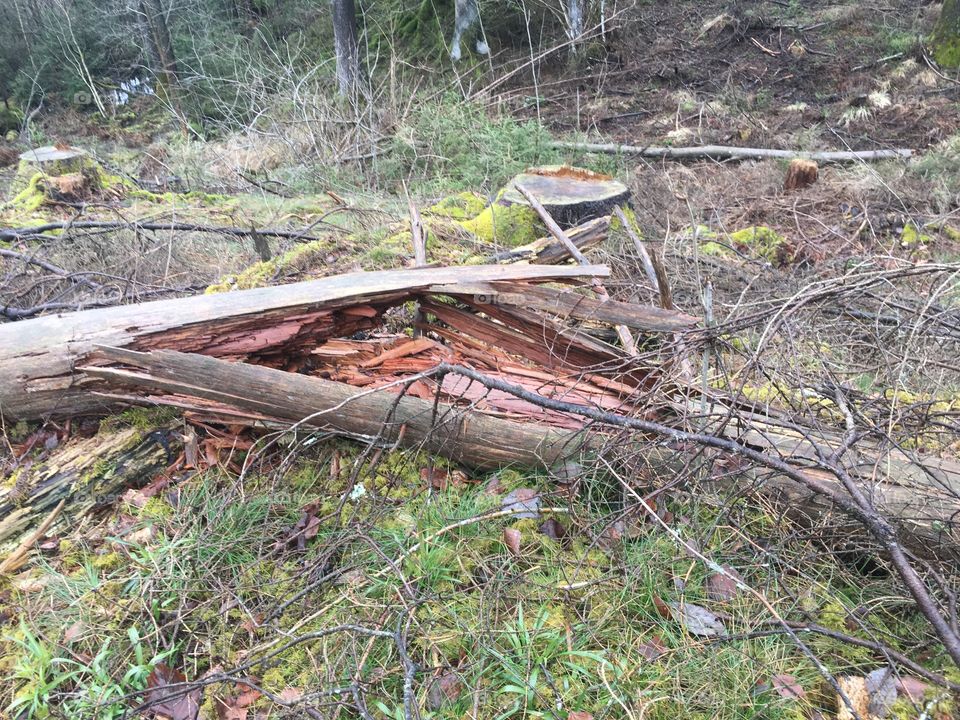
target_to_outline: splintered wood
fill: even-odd
[[[442,363],[462,364],[547,397],[609,410],[622,409],[654,382],[655,369],[625,368],[625,353],[602,337],[614,338],[611,328],[618,323],[646,333],[674,332],[694,324],[695,319],[682,313],[614,301],[600,302],[586,294],[587,286],[559,288],[536,284],[551,281],[577,282],[582,278],[564,269],[555,276],[537,266],[528,266],[531,278],[523,279],[518,268],[508,280],[482,279],[465,268],[463,282],[412,283],[408,291],[381,299],[364,296],[365,302],[286,315],[268,325],[263,314],[228,320],[199,334],[191,326],[135,339],[126,349],[140,352],[166,348],[256,364],[367,390],[381,389],[390,394],[413,398],[520,423],[534,423],[565,430],[581,429],[584,421],[575,415],[548,410],[503,392],[488,389],[459,376],[435,377],[429,372]],[[207,416],[221,413],[236,420],[238,408],[251,420],[270,418],[269,409],[231,402],[226,397],[167,386],[164,392],[143,393],[144,379],[96,371],[103,358],[95,355],[87,360],[88,377],[95,376],[115,386],[138,384],[137,396],[145,401],[167,403]],[[421,311],[412,317],[386,311],[414,301]],[[405,331],[386,331],[401,316],[409,323]],[[597,275],[596,268],[583,268],[584,279]],[[122,397],[101,388],[100,398]],[[410,270],[412,280],[430,271]],[[314,408],[304,406],[301,415],[308,416]],[[420,330],[419,337],[409,337],[412,329]],[[249,323],[249,333],[237,331]]]

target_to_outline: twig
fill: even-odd
[[[830,473],[840,481],[847,494],[834,490],[801,468],[736,441],[707,434],[681,430],[648,420],[624,416],[590,407],[548,398],[502,380],[490,377],[464,366],[442,363],[435,369],[441,374],[450,373],[462,375],[488,388],[502,391],[541,407],[582,416],[601,424],[606,424],[652,434],[681,443],[690,443],[725,451],[744,458],[781,474],[813,492],[827,498],[840,509],[860,522],[881,545],[887,553],[893,566],[924,616],[931,625],[954,663],[960,666],[960,638],[952,629],[949,622],[939,611],[927,588],[911,564],[893,526],[875,510],[862,491],[844,468],[823,458],[815,461],[815,466]]]
[[[66,502],[66,497],[52,510],[35,531],[22,541],[17,547],[0,565],[0,575],[6,574],[14,571],[23,565],[26,559],[27,554],[34,543],[43,536],[56,519]]]
[[[190,223],[167,223],[134,221],[127,222],[99,221],[53,222],[33,227],[0,229],[0,241],[12,241],[35,237],[54,230],[73,229],[102,229],[106,230],[121,229],[152,231],[200,232],[237,236],[249,236],[254,234],[272,237],[302,240],[315,240],[320,239],[303,231],[265,228],[261,229],[220,226],[208,226]],[[339,232],[349,232],[344,228],[327,223],[330,228]]]

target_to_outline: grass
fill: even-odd
[[[314,691],[360,678],[374,718],[402,718],[403,676],[394,642],[342,633],[311,641],[306,634],[342,623],[405,630],[406,648],[420,668],[414,690],[424,718],[564,718],[576,710],[604,717],[796,718],[825,702],[816,671],[784,636],[751,637],[748,632],[769,618],[751,595],[718,604],[705,591],[709,570],[687,556],[651,524],[636,525],[629,540],[601,543],[595,533],[609,523],[618,501],[601,477],[555,517],[570,533],[561,543],[538,532],[542,519],[484,518],[501,507],[502,495],[485,492],[488,476],[475,476],[464,486],[431,492],[420,477],[429,457],[396,451],[374,458],[348,442],[319,442],[292,467],[248,476],[242,486],[213,469],[180,484],[177,503],[155,498],[148,512],[122,508],[105,523],[101,541],[77,542],[68,553],[38,565],[28,574],[40,589],[25,593],[11,587],[9,601],[23,621],[2,634],[0,662],[11,679],[0,695],[8,717],[39,718],[58,712],[77,717],[114,718],[123,714],[125,694],[144,689],[148,670],[160,660],[196,679],[213,668],[254,661],[247,678],[271,693]],[[711,559],[736,567],[754,587],[763,588],[782,613],[847,628],[854,609],[864,629],[907,651],[926,631],[885,577],[865,577],[815,549],[762,507],[743,500],[721,511],[682,495],[669,502],[682,527]],[[701,604],[723,614],[729,638],[705,642],[657,611],[655,599]],[[838,672],[864,672],[880,660],[826,638],[810,640],[826,664]],[[318,534],[301,549],[286,541],[305,507],[314,503]],[[794,675],[810,695],[800,702],[759,688],[781,672]],[[549,488],[545,478],[508,471],[501,474],[504,492],[517,487]],[[456,678],[453,695],[440,703],[430,685],[448,674]],[[207,689],[203,717],[212,717],[213,698],[230,691],[230,683]],[[502,538],[507,527],[521,532],[520,554],[511,551]],[[279,707],[261,697],[256,709],[267,717],[281,717]],[[742,541],[765,534],[772,544],[763,552]],[[268,661],[258,661],[280,642],[297,642]],[[653,637],[664,650],[659,659],[647,657]],[[547,497],[544,506],[564,506],[562,498]],[[72,625],[82,628],[77,638],[63,638]],[[319,580],[339,568],[337,579]]]

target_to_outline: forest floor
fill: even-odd
[[[659,500],[675,533],[625,512],[618,484],[601,468],[584,468],[574,492],[548,472],[462,470],[421,452],[371,447],[318,433],[282,433],[270,449],[250,428],[188,425],[179,415],[137,409],[91,424],[3,425],[0,490],[86,435],[171,428],[198,438],[200,459],[180,457],[114,504],[45,539],[27,565],[0,583],[0,718],[122,718],[135,714],[175,718],[348,718],[599,719],[849,717],[823,671],[875,699],[896,653],[895,693],[876,716],[956,718],[960,674],[885,561],[868,544],[852,548],[842,519],[802,526],[749,484],[731,494],[630,469]],[[575,69],[557,52],[531,76],[528,56],[495,49],[401,113],[397,107],[372,138],[341,137],[340,154],[359,157],[337,164],[325,146],[305,155],[301,125],[282,136],[272,127],[185,142],[143,98],[125,120],[100,121],[68,109],[38,120],[37,137],[90,149],[113,175],[97,199],[81,205],[17,199],[17,165],[4,168],[0,229],[79,220],[117,221],[118,231],[63,231],[39,240],[0,242],[0,250],[40,257],[65,271],[59,275],[4,257],[0,305],[24,312],[52,302],[90,308],[109,298],[82,294],[68,278],[81,271],[122,278],[125,300],[248,288],[347,272],[412,266],[408,198],[426,213],[446,196],[480,209],[523,166],[565,162],[609,173],[628,183],[644,240],[664,259],[678,308],[703,318],[709,284],[714,323],[729,327],[706,357],[713,385],[731,388],[786,417],[837,424],[815,401],[839,385],[856,394],[863,413],[921,456],[957,457],[960,446],[960,381],[955,334],[960,318],[960,81],[928,63],[919,40],[930,30],[936,7],[898,0],[877,7],[837,2],[716,2],[641,3],[625,11]],[[794,149],[913,149],[911,160],[822,166],[815,185],[785,193],[785,161],[676,163],[554,149],[550,139],[680,146],[715,144]],[[589,256],[612,267],[608,289],[615,298],[653,304],[657,299],[629,237],[615,233]],[[470,263],[521,241],[511,233],[433,233],[427,247],[431,263]],[[252,239],[204,231],[142,231],[135,222],[300,230],[308,239],[271,238],[272,259],[262,263]],[[191,682],[182,701],[149,705],[158,685]],[[764,323],[795,297],[806,297],[768,339]],[[728,582],[676,537],[716,564],[734,571],[752,591]],[[862,295],[844,296],[844,281],[880,277]],[[519,490],[551,512],[514,513]],[[919,279],[901,271],[923,265],[940,269]],[[810,654],[776,621],[789,619]],[[949,333],[923,333],[933,315]],[[841,299],[861,315],[838,313]],[[419,668],[409,685],[408,656]]]

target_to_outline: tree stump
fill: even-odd
[[[788,191],[800,189],[807,187],[815,183],[818,178],[818,165],[815,161],[803,159],[795,159],[790,162],[784,185],[784,189]]]
[[[498,202],[504,205],[529,205],[515,187],[518,183],[533,194],[561,227],[571,227],[582,223],[587,220],[611,214],[614,208],[627,203],[630,197],[630,191],[624,184],[610,177],[584,169],[564,165],[532,168],[514,178],[501,193]]]

